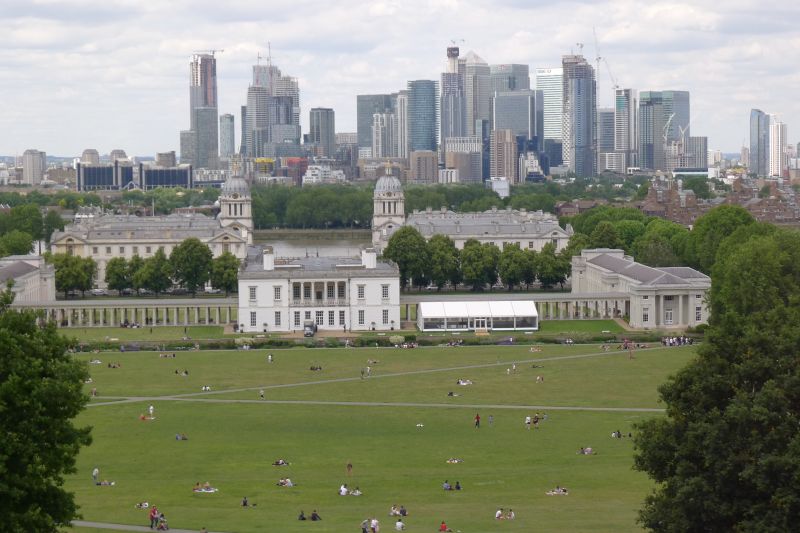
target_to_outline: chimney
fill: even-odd
[[[263,267],[265,271],[273,271],[275,268],[275,258],[272,246],[266,246],[263,250]]]
[[[361,255],[362,261],[362,265],[367,269],[375,269],[377,265],[377,254],[374,248],[367,248],[362,250]]]

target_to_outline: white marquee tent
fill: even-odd
[[[418,305],[417,315],[418,326],[421,331],[462,331],[486,329],[491,330],[539,330],[538,315],[535,303],[531,301],[448,301],[446,302],[422,302]]]

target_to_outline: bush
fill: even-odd
[[[328,337],[325,342],[325,346],[329,348],[336,348],[340,346],[340,343],[338,338],[332,337]]]

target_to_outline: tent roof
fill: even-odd
[[[448,301],[446,302],[420,302],[419,307],[420,314],[426,318],[500,317],[538,316],[534,301]]]

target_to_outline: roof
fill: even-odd
[[[218,220],[199,213],[185,214],[174,214],[168,215],[145,217],[130,215],[116,215],[110,214],[82,220],[76,223],[68,225],[64,231],[55,232],[52,238],[52,242],[57,242],[68,236],[84,241],[104,240],[143,239],[167,240],[184,239],[194,237],[202,240],[206,240],[226,231],[221,226]]]
[[[395,193],[402,192],[402,185],[399,179],[392,175],[384,175],[379,178],[374,189],[374,196],[384,193],[389,192]]]
[[[239,275],[239,279],[283,279],[288,277],[295,278],[338,278],[350,276],[365,277],[399,277],[399,269],[392,261],[378,260],[375,268],[371,269],[364,268],[361,257],[315,257],[293,258],[275,258],[275,269],[270,271],[264,270],[263,263],[263,253],[261,247],[249,247],[247,259],[243,264]]]
[[[230,176],[223,184],[221,188],[221,195],[230,195],[237,194],[241,196],[250,194],[250,187],[246,180],[240,176]]]
[[[641,285],[649,286],[664,285],[683,285],[692,284],[693,281],[698,282],[709,283],[711,278],[689,267],[671,267],[655,268],[627,259],[606,254],[601,254],[587,261],[587,262],[636,281]]]
[[[518,235],[543,236],[551,236],[555,231],[559,236],[570,235],[572,231],[562,229],[559,225],[558,220],[554,215],[540,211],[532,211],[505,209],[493,209],[482,212],[458,213],[445,209],[438,211],[428,210],[408,215],[406,225],[414,227],[424,236],[439,234],[473,236],[496,235],[500,236],[512,234]]]
[[[11,279],[15,279],[39,269],[23,261],[19,261],[4,267],[0,268],[0,282],[5,282]]]
[[[423,318],[479,318],[490,317],[497,318],[502,317],[539,316],[535,304],[532,300],[523,300],[519,301],[461,301],[419,302],[419,312]]]

